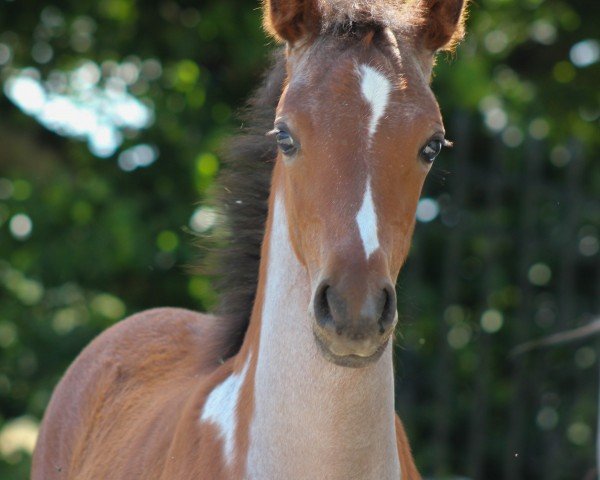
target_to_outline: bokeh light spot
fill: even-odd
[[[118,164],[121,169],[129,172],[139,168],[144,168],[149,166],[155,162],[158,156],[158,150],[155,146],[146,144],[141,144],[122,151],[118,159]]]
[[[543,286],[547,285],[550,281],[552,277],[552,273],[550,267],[543,263],[537,263],[532,265],[528,271],[528,278],[530,282],[534,285],[539,286]]]
[[[549,123],[546,119],[542,118],[535,118],[529,125],[529,133],[533,139],[541,140],[547,137],[549,133],[550,129]]]
[[[206,152],[199,155],[196,161],[196,166],[198,173],[202,176],[207,177],[211,177],[215,175],[218,170],[219,162],[217,158],[214,154]]]
[[[4,89],[7,96],[15,103],[26,113],[30,115],[37,115],[42,111],[47,99],[44,90],[38,81],[26,76],[15,78],[9,78],[5,83]]]
[[[55,332],[60,335],[64,335],[72,331],[80,322],[79,313],[77,309],[69,307],[60,309],[54,313],[52,320],[52,326]]]
[[[470,341],[472,332],[470,327],[465,324],[459,324],[453,326],[449,331],[447,335],[447,340],[449,345],[454,349],[460,349],[466,346]]]
[[[24,278],[18,282],[15,292],[20,301],[26,305],[32,306],[38,303],[42,300],[44,293],[44,288],[41,283],[37,281]]]
[[[217,214],[214,209],[207,207],[199,207],[194,213],[190,219],[189,225],[191,229],[197,232],[201,233],[205,232],[214,226],[217,218]]]
[[[416,212],[416,217],[418,221],[425,223],[430,222],[435,219],[438,215],[440,210],[438,202],[436,200],[429,198],[424,198],[419,200]]]
[[[582,422],[575,422],[568,426],[567,432],[567,436],[570,442],[578,446],[585,446],[590,443],[592,436],[592,431],[590,427],[586,424]]]
[[[32,192],[32,188],[31,183],[25,180],[20,179],[13,181],[13,189],[14,187],[13,195],[13,199],[21,201],[28,199]]]
[[[559,418],[558,414],[555,408],[548,406],[541,408],[536,417],[536,421],[538,425],[541,429],[546,431],[554,429],[558,424]]]
[[[200,74],[199,66],[193,60],[182,60],[176,66],[174,83],[177,90],[184,92],[192,90],[195,85],[198,81]]]
[[[505,144],[509,147],[514,148],[518,147],[523,141],[524,136],[521,130],[517,126],[512,125],[507,128],[502,133],[502,139]]]
[[[595,350],[588,346],[583,346],[576,350],[574,358],[576,366],[581,369],[589,368],[589,367],[593,366],[596,361],[597,356]]]
[[[0,454],[4,457],[9,457],[21,451],[32,454],[34,449],[38,434],[39,428],[38,422],[29,416],[23,416],[7,421],[0,431]]]
[[[6,178],[0,178],[0,200],[5,200],[9,199],[13,195],[14,189],[13,182]]]
[[[595,63],[600,59],[600,43],[596,40],[588,39],[576,43],[570,50],[569,56],[572,63],[576,66],[580,68],[586,67]]]
[[[570,162],[571,158],[571,154],[569,150],[564,146],[560,145],[553,148],[550,155],[550,159],[552,164],[557,167],[564,167]]]
[[[4,43],[0,43],[0,65],[3,65],[8,63],[11,58],[11,51],[9,47],[5,44]]]
[[[32,46],[31,55],[34,61],[40,64],[45,64],[51,61],[53,57],[54,53],[53,49],[48,43],[39,41],[41,42],[37,42]]]
[[[15,326],[12,322],[6,321],[2,321],[0,324],[0,348],[7,348],[14,344],[17,338],[17,331]]]
[[[508,45],[508,38],[505,32],[501,30],[493,30],[487,34],[484,38],[484,44],[487,50],[491,53],[499,53],[503,51]]]
[[[161,231],[157,237],[156,243],[159,249],[164,252],[172,252],[177,248],[179,244],[179,240],[177,235],[173,232],[169,230]]]
[[[480,322],[483,330],[488,333],[496,333],[502,328],[504,320],[501,312],[494,309],[490,309],[483,312]]]
[[[486,125],[491,131],[498,132],[503,130],[506,126],[508,122],[508,117],[506,113],[502,108],[498,107],[493,107],[485,112],[484,121]]]
[[[11,219],[9,223],[9,228],[11,233],[16,239],[21,240],[26,240],[32,234],[33,224],[29,216],[25,214],[15,214]]]
[[[546,19],[541,19],[532,23],[530,27],[530,34],[531,38],[540,43],[544,45],[551,45],[555,41],[557,36],[556,27]]]
[[[444,319],[447,323],[451,325],[456,323],[461,322],[465,319],[465,312],[463,308],[459,305],[450,305],[445,309],[444,314]]]
[[[126,311],[125,303],[117,297],[109,294],[104,293],[95,296],[90,303],[92,310],[105,317],[112,320],[119,320],[125,315]]]
[[[210,281],[205,277],[192,277],[188,284],[188,291],[191,297],[202,302],[202,305],[206,308],[212,307],[217,301],[217,296]]]
[[[593,235],[586,235],[580,239],[579,244],[579,250],[582,255],[589,257],[594,256],[600,250],[600,246],[599,241],[597,237]]]

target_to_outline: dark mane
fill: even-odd
[[[217,251],[215,260],[219,301],[216,313],[224,318],[220,321],[216,348],[226,357],[232,356],[239,350],[249,322],[256,293],[260,258],[260,251],[265,229],[271,178],[276,154],[276,145],[273,137],[264,135],[272,129],[276,109],[286,76],[284,49],[278,49],[273,55],[272,66],[268,71],[261,86],[250,99],[239,118],[243,121],[242,133],[228,140],[223,156],[224,169],[217,183],[216,200],[222,215],[226,234],[224,239],[226,244]]]
[[[321,34],[335,33],[343,33],[353,28],[365,29],[372,28],[377,30],[388,28],[397,33],[401,33],[422,20],[415,4],[407,4],[406,0],[355,0],[351,1],[345,0],[328,0],[326,1],[319,1],[321,13]]]

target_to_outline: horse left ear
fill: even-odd
[[[466,17],[466,13],[468,0],[419,0],[418,5],[420,20],[417,27],[417,35],[420,46],[434,53],[440,50],[451,50],[465,36],[464,24]]]
[[[298,41],[319,33],[321,13],[318,0],[263,0],[263,24],[266,31],[278,39],[282,39],[292,45]]]

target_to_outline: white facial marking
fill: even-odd
[[[242,370],[238,373],[234,373],[213,389],[206,401],[202,412],[200,420],[213,423],[219,428],[220,435],[224,442],[224,456],[229,464],[234,456],[234,439],[237,422],[237,416],[236,411],[239,400],[240,390],[247,372],[250,360],[250,355],[249,355]]]
[[[377,128],[379,121],[384,114],[387,106],[391,89],[391,83],[384,75],[368,65],[360,65],[359,70],[361,78],[361,91],[364,98],[371,105],[372,113],[369,125],[369,139],[371,140]]]
[[[377,215],[372,197],[371,184],[371,180],[368,176],[366,184],[366,188],[362,204],[356,216],[356,220],[367,259],[372,253],[379,248]]]

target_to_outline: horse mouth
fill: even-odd
[[[380,358],[390,342],[386,341],[379,345],[373,353],[367,356],[355,354],[347,354],[341,355],[334,353],[328,345],[326,340],[320,337],[319,332],[313,329],[315,341],[321,354],[323,355],[325,359],[336,365],[343,367],[356,368],[362,368],[377,362]]]

